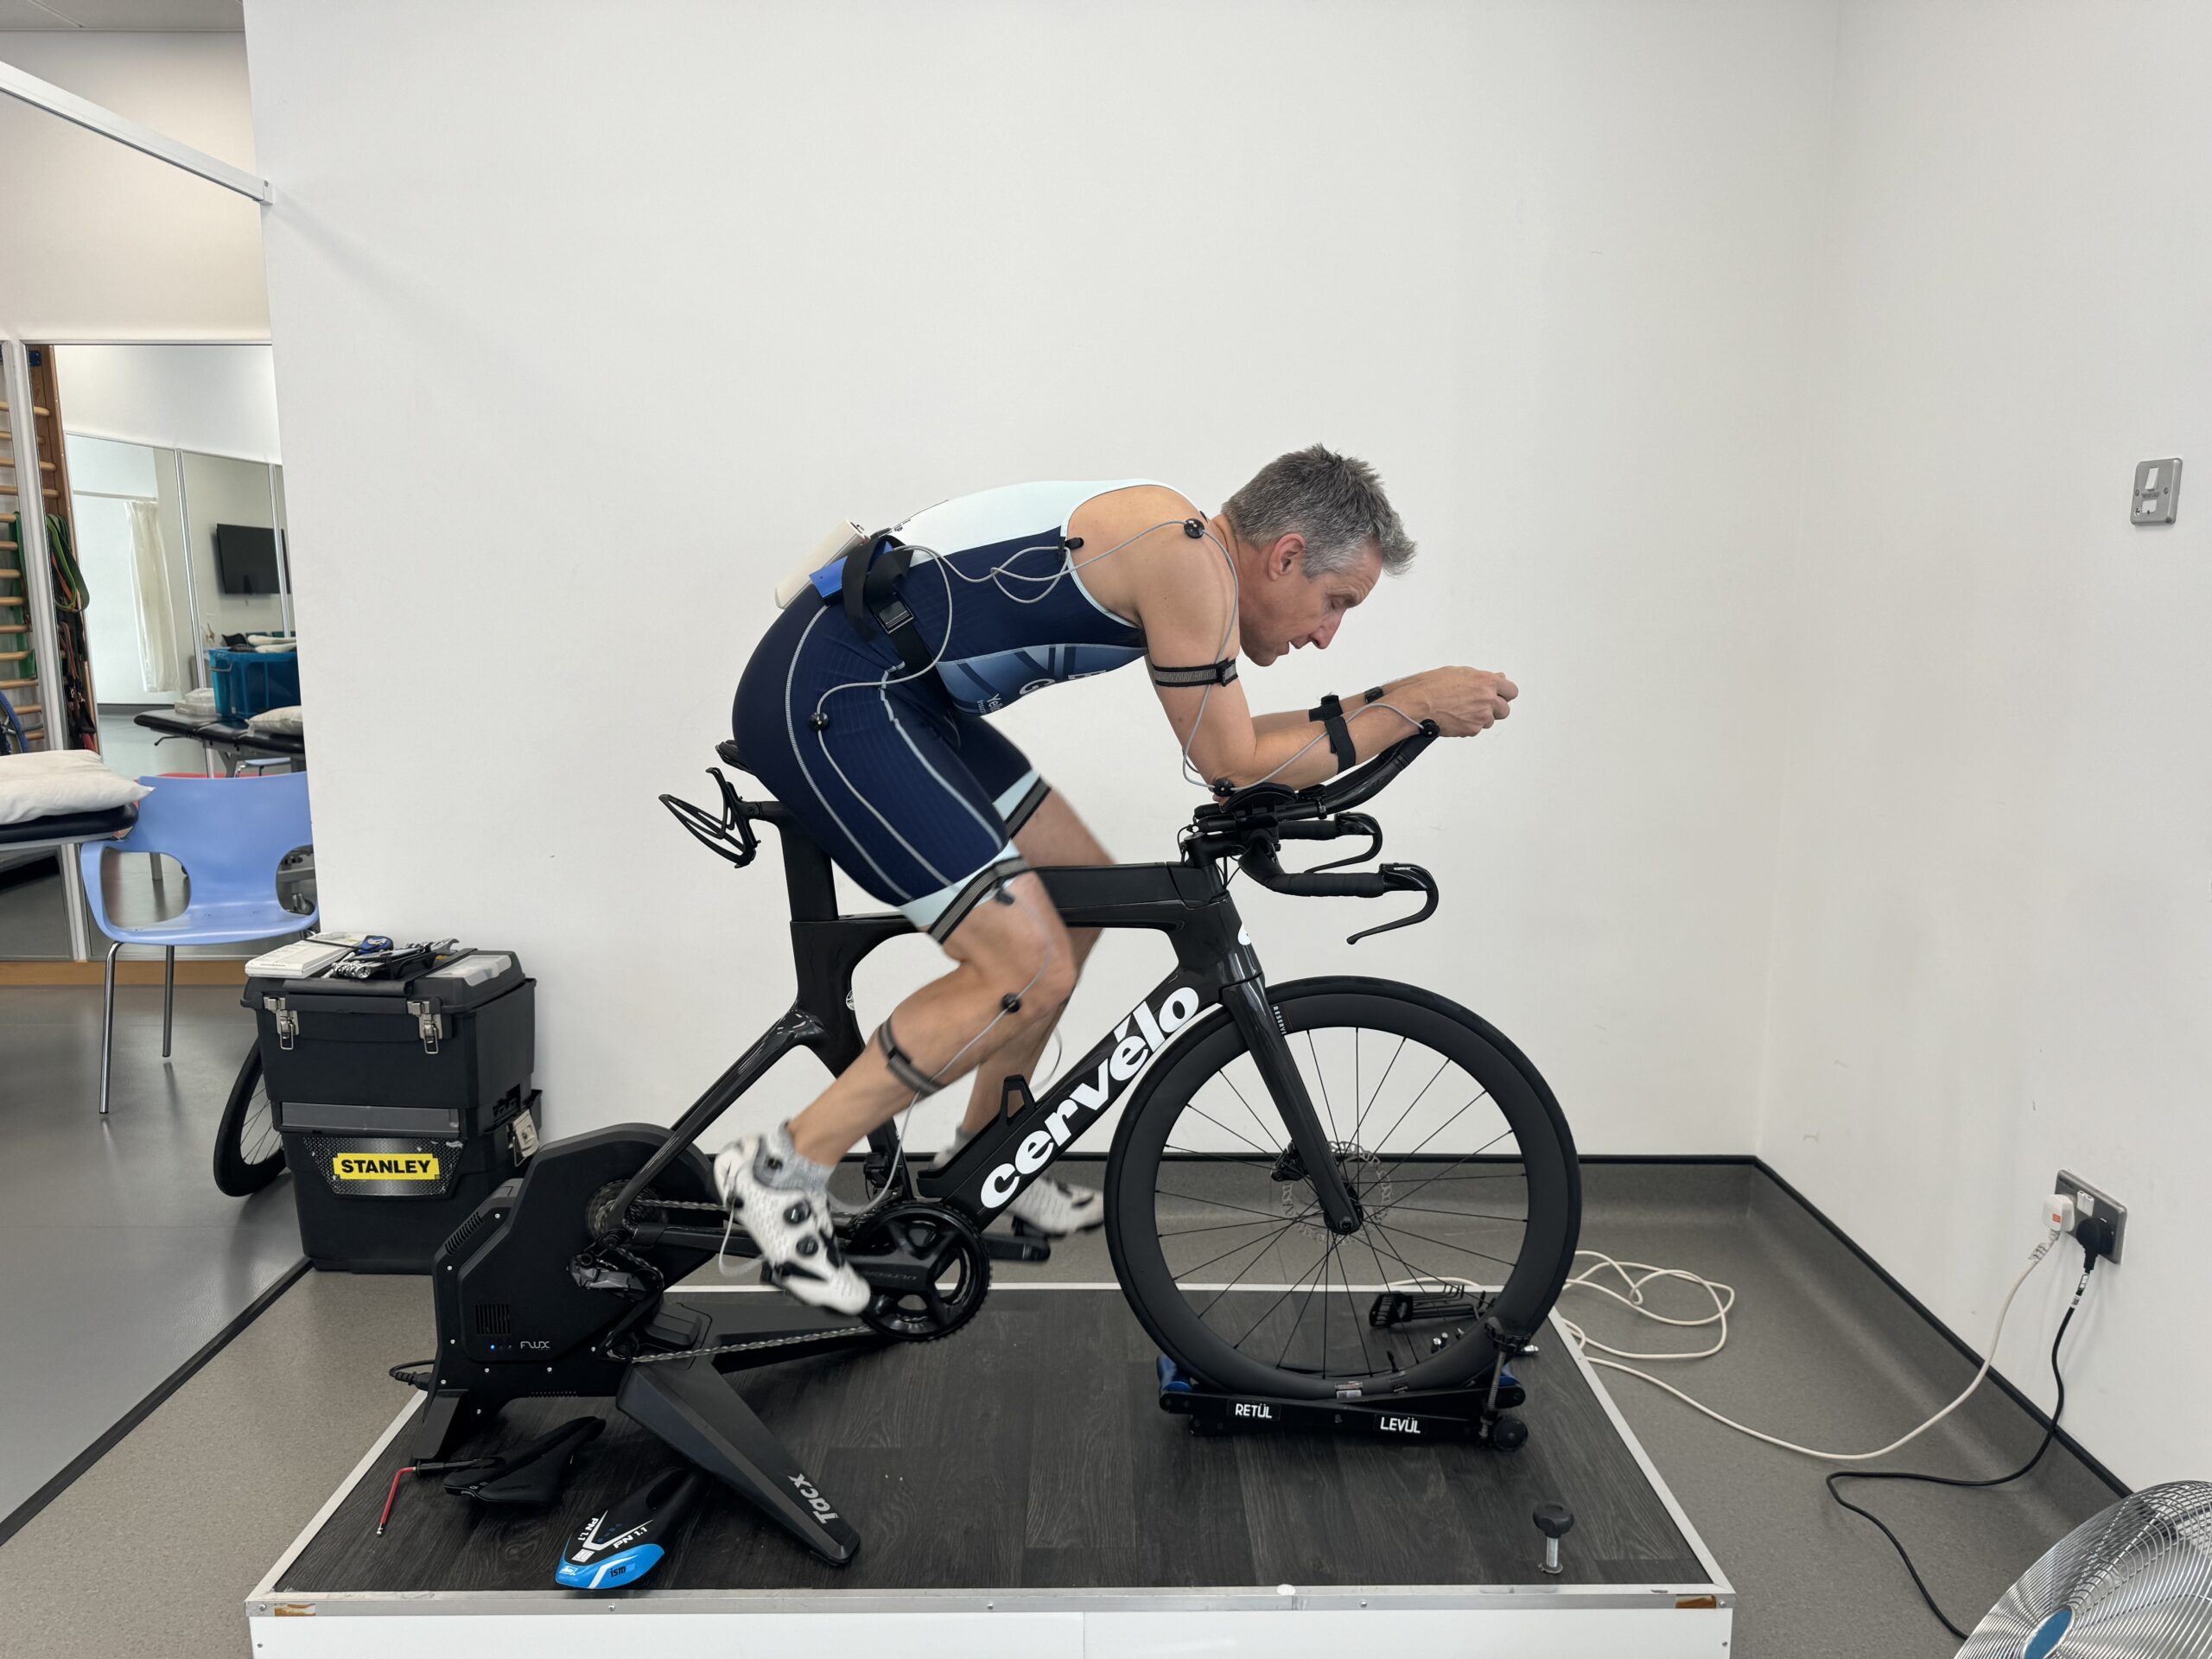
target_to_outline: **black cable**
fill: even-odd
[[[1825,1484],[1831,1497],[1841,1507],[1872,1522],[1886,1538],[1902,1560],[1929,1610],[1953,1637],[1963,1641],[1970,1633],[1953,1622],[1936,1603],[1906,1549],[1891,1529],[1875,1515],[1845,1498],[1836,1487],[1840,1479],[1913,1482],[1966,1489],[1987,1489],[2003,1485],[2023,1478],[2037,1466],[2054,1441],[2065,1403],[2065,1386],[2059,1363],[2060,1346],[2094,1268],[2097,1255],[2085,1250],[2085,1264],[2073,1300],[2059,1324],[2050,1351],[2050,1363],[2056,1389],[2056,1403],[2042,1440],[2030,1459],[2017,1470],[2000,1477],[1974,1480],[1913,1472],[1837,1471],[1826,1476]]]
[[[427,1359],[421,1362],[412,1362],[388,1368],[388,1376],[394,1381],[426,1392],[430,1391],[433,1386],[432,1375],[435,1363],[435,1360]]]

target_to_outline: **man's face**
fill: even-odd
[[[1260,666],[1273,663],[1287,652],[1306,645],[1325,649],[1333,639],[1347,611],[1364,600],[1380,581],[1382,567],[1381,551],[1371,544],[1345,568],[1312,577],[1306,573],[1304,538],[1287,534],[1260,551],[1252,569],[1242,573],[1239,608],[1242,651],[1246,657]]]

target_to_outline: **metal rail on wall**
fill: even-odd
[[[273,199],[268,181],[12,66],[0,62],[0,94],[10,96],[264,205]]]

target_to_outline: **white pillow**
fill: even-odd
[[[89,751],[61,751],[0,756],[0,826],[51,816],[104,811],[138,801],[151,792],[151,788],[107,769],[98,754]]]
[[[251,730],[265,733],[298,735],[302,734],[303,728],[301,707],[297,704],[269,709],[248,717],[247,725]]]

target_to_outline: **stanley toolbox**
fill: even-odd
[[[427,1272],[437,1244],[501,1182],[517,1173],[537,1144],[532,1091],[535,985],[511,953],[475,950],[433,957],[404,978],[262,977],[298,946],[250,963],[245,1004],[255,1011],[266,1088],[293,1179],[303,1249],[318,1268],[373,1272]]]

